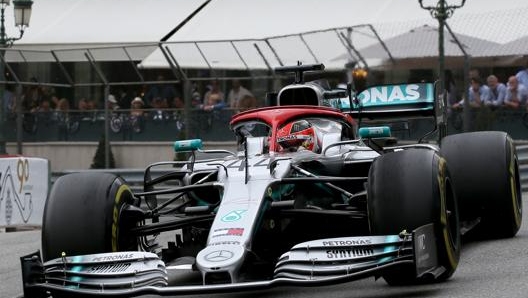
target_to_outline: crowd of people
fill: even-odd
[[[22,101],[17,101],[13,86],[8,85],[4,93],[4,110],[8,118],[15,118],[17,102],[21,103],[25,123],[31,122],[31,130],[35,129],[36,122],[56,122],[89,121],[104,120],[104,112],[105,104],[111,112],[112,122],[119,124],[126,122],[138,123],[147,119],[158,121],[174,120],[181,122],[182,115],[185,104],[185,100],[174,84],[165,83],[151,84],[138,91],[128,91],[123,88],[118,88],[112,91],[105,100],[97,101],[93,99],[82,97],[75,101],[63,97],[59,98],[53,88],[36,84],[28,87],[22,93]],[[221,85],[218,80],[213,80],[205,86],[203,94],[197,83],[193,84],[191,100],[191,106],[194,111],[206,114],[212,114],[224,109],[236,113],[257,107],[257,101],[255,96],[237,80],[225,83],[231,87],[227,89],[227,98],[222,90]],[[158,76],[157,81],[161,82],[165,80],[163,76]]]
[[[160,75],[155,80],[161,83],[147,85],[142,89],[133,91],[119,87],[113,90],[106,100],[97,100],[86,98],[80,98],[74,101],[57,95],[53,88],[36,84],[27,87],[22,94],[22,101],[15,100],[15,93],[12,85],[8,85],[4,93],[4,110],[8,118],[15,117],[17,102],[21,102],[24,120],[29,119],[30,130],[36,129],[35,119],[65,123],[86,120],[104,120],[104,111],[105,105],[111,110],[112,122],[120,125],[129,122],[139,125],[147,119],[158,121],[176,121],[179,128],[183,127],[183,110],[185,106],[185,101],[180,90],[173,84],[163,83],[166,79]],[[455,83],[451,71],[446,71],[445,80],[450,108],[454,110],[464,108],[466,98],[470,107],[475,108],[487,107],[493,109],[528,110],[528,64],[526,68],[510,76],[507,81],[501,82],[495,74],[489,74],[484,80],[477,70],[470,71],[470,85],[466,92],[457,92]],[[254,94],[237,79],[230,81],[224,81],[212,80],[203,86],[197,82],[193,83],[189,100],[195,115],[203,115],[196,121],[204,121],[210,123],[218,117],[219,111],[228,110],[230,114],[237,113],[258,107],[258,102]],[[142,131],[139,127],[134,131]],[[116,130],[120,130],[121,125]]]
[[[520,70],[516,74],[509,76],[505,83],[499,81],[499,79],[493,74],[488,75],[484,81],[477,70],[470,71],[470,85],[467,93],[468,103],[471,108],[488,107],[492,109],[503,108],[513,110],[520,110],[524,109],[528,112],[528,65],[527,68]],[[450,73],[446,71],[446,87],[448,94],[449,103],[453,109],[458,109],[463,108],[465,99],[457,100],[454,83]]]

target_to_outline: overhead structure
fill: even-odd
[[[345,63],[352,61],[363,67],[368,67],[371,63],[376,64],[380,60],[375,57],[364,58],[355,46],[356,42],[351,40],[353,34],[362,38],[361,44],[378,44],[386,51],[384,55],[390,57],[391,53],[384,46],[383,41],[372,25],[358,25],[356,26],[335,28],[255,39],[218,40],[170,42],[160,44],[160,48],[152,53],[138,64],[140,68],[166,68],[170,66],[167,60],[167,54],[182,68],[217,69],[270,70],[275,67],[295,64],[299,61],[306,64],[311,63],[324,63],[327,69],[343,69]],[[346,53],[341,59],[334,59],[342,52]]]

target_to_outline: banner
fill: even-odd
[[[13,157],[0,158],[0,227],[31,225],[41,226],[45,203],[48,195],[50,183],[50,168],[48,160],[39,158]]]

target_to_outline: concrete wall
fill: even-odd
[[[23,155],[33,157],[47,158],[50,162],[52,172],[67,170],[89,169],[96,151],[98,142],[48,142],[44,143],[23,143]],[[142,168],[151,163],[170,160],[174,159],[173,142],[112,142],[111,147],[115,160],[117,168]],[[204,144],[204,149],[223,149],[234,150],[236,145],[232,142],[208,142]],[[16,144],[12,143],[7,143],[7,149],[8,153],[12,154],[16,153]]]

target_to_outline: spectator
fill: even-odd
[[[96,117],[95,104],[93,100],[88,100],[85,98],[81,98],[78,103],[79,117],[83,120],[95,120]]]
[[[221,90],[220,92],[218,81],[215,80],[211,82],[211,90],[210,90],[205,94],[204,99],[204,104],[202,107],[203,110],[208,111],[214,110],[221,109],[225,107],[225,98],[224,94]]]
[[[57,107],[55,110],[55,120],[59,121],[60,122],[67,121],[68,117],[69,109],[69,103],[68,99],[64,98],[61,98],[58,103]]]
[[[154,99],[159,98],[163,99],[168,102],[175,97],[181,97],[177,90],[170,84],[165,84],[159,83],[157,84],[151,85],[146,93],[144,98],[148,106],[153,106]],[[157,81],[163,81],[166,79],[160,74],[157,78]]]
[[[489,100],[489,88],[485,85],[482,84],[480,78],[470,78],[471,84],[469,88],[469,103],[470,107],[474,108],[479,107]],[[459,108],[464,104],[464,99],[453,105],[453,108]]]
[[[3,96],[4,112],[7,117],[14,115],[16,112],[16,99],[15,95],[13,91],[13,85],[6,85]]]
[[[457,91],[454,78],[452,73],[450,70],[446,70],[444,78],[445,82],[445,88],[447,91],[447,100],[448,106],[452,106],[457,103]]]
[[[233,80],[232,84],[232,88],[229,93],[227,99],[229,106],[231,109],[237,108],[240,100],[247,95],[253,97],[253,94],[248,90],[242,86],[239,80]]]
[[[484,103],[488,106],[494,107],[498,107],[503,105],[507,90],[506,86],[502,83],[499,82],[497,77],[494,75],[490,75],[487,79],[487,84],[489,88],[489,95],[488,100]]]
[[[82,97],[84,98],[81,98],[78,102],[77,106],[78,110],[83,111],[87,110],[87,106],[88,104],[86,98]]]
[[[40,103],[40,104],[36,112],[36,116],[38,120],[38,123],[42,123],[46,125],[50,124],[54,119],[54,112],[51,106],[51,104],[50,99],[44,98]],[[26,115],[23,117],[25,117],[30,115]]]
[[[192,107],[197,108],[198,108],[203,104],[202,100],[201,95],[197,89],[193,89],[191,97],[191,103]]]
[[[143,116],[144,112],[143,108],[144,104],[143,100],[139,97],[135,97],[131,102],[131,109],[130,113],[132,117],[133,116],[139,117]]]
[[[237,110],[237,112],[243,112],[252,109],[256,108],[257,104],[257,100],[256,99],[253,95],[248,94],[244,96],[238,101]]]
[[[114,95],[110,94],[109,93],[107,101],[107,105],[110,110],[115,111],[121,108],[119,106],[117,101]]]
[[[58,106],[60,100],[56,94],[52,94],[51,97],[51,107],[52,109],[56,109]]]
[[[152,108],[154,109],[152,112],[152,119],[156,121],[160,121],[165,120],[169,118],[169,113],[165,110],[168,108],[168,104],[167,100],[163,98],[157,97],[158,98],[154,98],[152,104]]]
[[[474,68],[473,68],[469,70],[469,75],[468,73],[470,80],[474,78],[480,79],[480,73],[478,69]]]
[[[526,67],[518,72],[517,73],[515,76],[519,84],[523,85],[526,88],[528,88],[528,63],[527,63]]]
[[[173,103],[172,101],[173,107],[173,108],[178,109],[184,109],[184,103],[183,99],[179,97],[175,97],[174,99],[173,97]]]
[[[25,91],[22,104],[24,111],[33,112],[37,110],[40,103],[43,97],[42,90],[39,86],[35,85],[32,85]],[[37,79],[33,77],[29,81],[36,83]]]
[[[120,108],[125,109],[130,109],[131,107],[132,96],[131,96],[129,92],[128,92],[123,88],[119,88],[118,91],[118,96],[117,101]]]
[[[505,97],[504,103],[506,107],[513,109],[518,109],[521,105],[526,103],[528,96],[528,91],[524,85],[519,84],[516,76],[511,76],[508,80],[508,84],[507,91]]]

